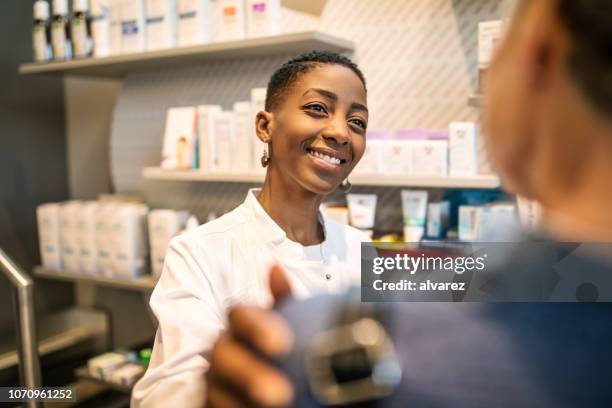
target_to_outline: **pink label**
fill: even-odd
[[[263,13],[266,11],[266,4],[264,3],[255,3],[252,5],[252,9],[254,12]]]

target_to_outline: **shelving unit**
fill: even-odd
[[[150,275],[144,276],[137,279],[131,280],[112,278],[59,271],[49,271],[40,266],[36,266],[33,271],[35,276],[42,278],[56,280],[74,282],[81,282],[92,283],[97,285],[127,290],[147,292],[151,292],[156,284],[156,280]]]
[[[131,394],[133,387],[124,385],[109,381],[106,381],[90,375],[87,366],[77,368],[74,372],[76,378],[96,383],[104,386],[110,389],[127,394]]]
[[[212,43],[187,47],[181,47],[156,51],[149,51],[98,58],[80,59],[62,62],[36,63],[29,63],[19,66],[19,73],[23,75],[48,74],[65,74],[101,77],[123,77],[127,72],[140,69],[149,69],[157,67],[187,64],[196,62],[287,54],[297,54],[315,49],[344,53],[351,52],[355,49],[353,42],[318,31],[302,32],[235,41]]]
[[[409,187],[454,188],[485,189],[495,189],[500,187],[500,182],[497,176],[491,175],[485,175],[473,177],[438,177],[390,175],[371,174],[373,175],[351,175],[350,180],[353,185],[372,186]],[[159,180],[209,182],[262,183],[264,179],[263,175],[252,173],[204,173],[197,170],[169,170],[156,167],[143,168],[142,176],[148,180]]]

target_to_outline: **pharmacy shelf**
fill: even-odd
[[[151,276],[144,276],[137,279],[131,280],[111,278],[59,271],[50,271],[40,266],[36,266],[33,271],[35,276],[42,278],[63,281],[92,283],[96,285],[109,287],[128,290],[147,292],[152,291],[156,283],[155,279]]]
[[[96,344],[100,347],[106,347],[108,322],[106,314],[98,310],[76,307],[72,307],[54,313],[37,316],[36,328],[38,343],[38,351],[41,358],[61,352],[66,356],[82,353],[82,347],[93,347],[93,351],[97,351]],[[17,367],[19,362],[18,352],[15,348],[15,333],[9,330],[0,334],[0,371],[13,367]]]
[[[128,72],[140,69],[149,69],[164,66],[180,65],[205,61],[286,54],[297,54],[313,50],[324,50],[342,53],[351,52],[355,49],[353,42],[318,31],[302,32],[234,41],[212,43],[201,45],[119,55],[100,58],[89,58],[62,62],[32,63],[24,64],[19,67],[19,73],[23,75],[46,74],[50,73],[102,77],[123,77]]]
[[[444,177],[399,176],[373,174],[371,175],[352,175],[349,180],[353,185],[372,186],[405,187],[456,188],[485,189],[495,189],[500,187],[500,182],[498,177],[494,175],[487,175],[471,177]],[[144,179],[154,180],[214,182],[259,183],[263,182],[264,175],[249,173],[204,173],[197,170],[169,170],[156,167],[143,168],[143,175]]]
[[[154,180],[192,181],[223,182],[246,183],[262,183],[264,180],[264,174],[250,173],[205,173],[198,170],[177,170],[165,169],[157,167],[149,167],[143,169],[142,173],[143,179]]]
[[[481,94],[473,94],[475,95],[470,95],[468,98],[468,105],[472,107],[479,108],[485,107],[484,106],[484,96]]]
[[[498,177],[493,175],[488,175],[469,177],[453,177],[447,176],[443,177],[421,176],[383,175],[375,174],[373,175],[356,175],[350,177],[350,182],[354,185],[374,186],[405,187],[413,187],[457,189],[495,189],[500,187],[500,182]]]
[[[74,372],[75,377],[81,380],[84,380],[96,383],[104,386],[110,389],[127,394],[131,394],[133,387],[120,384],[110,381],[103,380],[94,376],[90,375],[88,368],[85,366],[77,368]]]

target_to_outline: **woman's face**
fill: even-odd
[[[324,195],[333,192],[348,175],[361,158],[364,152],[366,142],[365,138],[368,119],[366,92],[364,86],[356,74],[346,67],[339,65],[324,64],[303,75],[290,87],[284,99],[274,111],[268,125],[271,161],[269,171],[278,173],[279,177],[290,183],[294,183],[313,193]]]

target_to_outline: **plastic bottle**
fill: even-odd
[[[53,0],[53,19],[51,25],[51,41],[54,60],[68,60],[72,58],[72,50],[69,26],[68,0]]]
[[[49,23],[50,11],[48,2],[45,0],[37,0],[34,4],[33,10],[34,18],[34,22],[32,34],[33,46],[33,58],[35,62],[45,62],[50,60],[52,56],[50,41],[50,28]]]
[[[89,12],[89,7],[88,0],[73,0],[73,14],[70,22],[73,51],[74,58],[84,58],[92,56],[93,52],[93,46],[91,26],[91,18]]]

